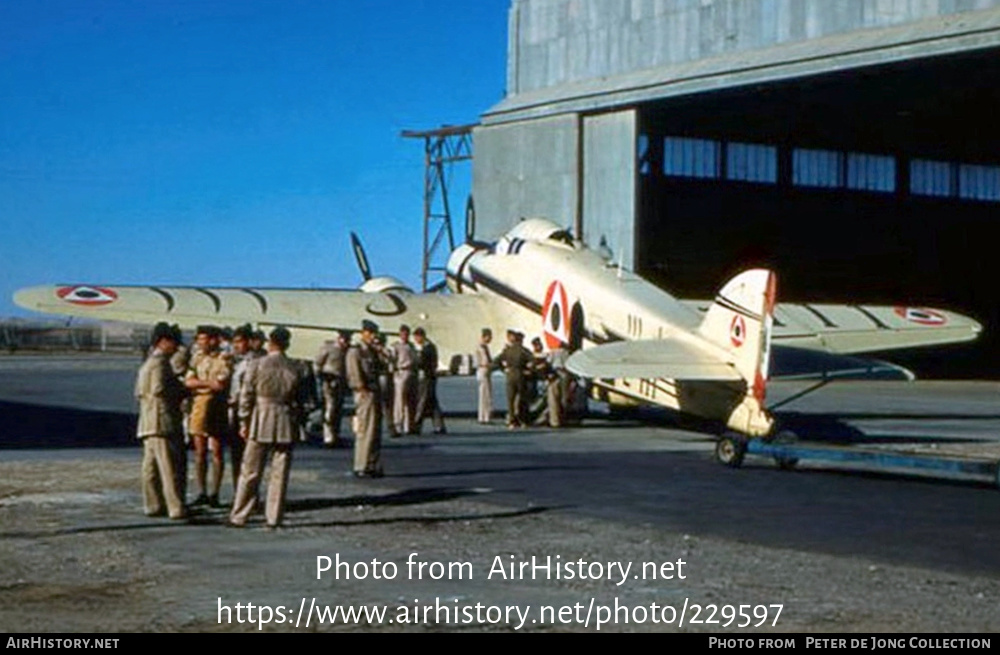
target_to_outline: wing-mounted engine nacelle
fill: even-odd
[[[397,292],[412,293],[412,289],[408,287],[399,279],[389,276],[382,276],[378,277],[374,277],[365,281],[358,289],[365,293],[378,293]]]
[[[447,264],[447,280],[449,289],[455,293],[460,293],[466,288],[474,286],[471,263],[477,254],[488,252],[483,249],[469,244],[463,244],[452,253]]]

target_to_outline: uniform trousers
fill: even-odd
[[[354,471],[358,473],[374,473],[383,471],[380,459],[382,411],[381,400],[376,392],[369,390],[355,390],[354,394],[355,406],[355,419],[354,423],[356,432],[354,451]]]
[[[508,373],[506,381],[506,389],[508,405],[507,422],[508,425],[523,425],[526,420],[526,381],[524,377],[520,375],[512,375]]]
[[[561,427],[564,421],[565,409],[568,392],[568,378],[564,375],[557,374],[550,379],[547,384],[546,395],[548,418],[548,422],[551,427],[557,428]]]
[[[478,393],[478,421],[484,423],[489,422],[492,417],[493,408],[492,387],[492,379],[489,369],[477,369]]]
[[[393,386],[394,391],[393,414],[394,427],[396,432],[404,434],[412,432],[414,428],[415,388],[416,377],[412,370],[399,370],[394,373]]]
[[[169,438],[160,436],[147,436],[142,438],[143,448],[143,458],[141,466],[144,510],[147,515],[155,515],[162,514],[166,504],[166,511],[171,518],[180,518],[184,516],[184,503],[177,487],[177,476],[175,468],[175,455]]]
[[[418,378],[417,385],[418,399],[414,432],[419,433],[425,418],[431,418],[434,430],[440,432],[445,430],[443,414],[437,396],[437,377],[423,376]]]
[[[265,514],[267,524],[273,526],[280,525],[284,512],[284,507],[292,458],[293,443],[261,443],[248,439],[243,455],[243,460],[236,495],[230,517],[230,522],[236,525],[244,525],[253,511],[261,478],[269,455],[271,460]]]
[[[345,383],[342,377],[336,376],[323,376],[322,389],[324,401],[323,428],[324,443],[330,444],[335,443],[339,440],[341,419],[343,408]]]

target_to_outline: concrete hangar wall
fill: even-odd
[[[1000,216],[1000,0],[513,0],[510,12],[507,97],[484,115],[477,131],[473,182],[479,239],[495,238],[523,216],[546,216],[571,227],[593,247],[603,243],[629,266],[683,297],[708,297],[731,275],[750,266],[767,265],[779,272],[779,297],[788,300],[932,304],[970,313],[986,323],[986,333],[976,346],[955,347],[909,360],[921,373],[995,376],[1000,353],[1000,287],[993,269]]]

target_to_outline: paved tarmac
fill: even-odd
[[[537,512],[553,518],[584,521],[607,532],[597,542],[605,543],[618,530],[652,530],[662,534],[683,535],[808,558],[851,558],[871,566],[916,567],[922,570],[1000,582],[1000,495],[995,486],[872,472],[859,472],[822,464],[803,464],[794,472],[780,471],[770,460],[750,458],[742,469],[726,469],[713,460],[714,439],[681,426],[669,415],[649,411],[636,418],[613,421],[599,413],[578,427],[557,431],[540,428],[508,432],[501,421],[486,427],[475,423],[474,382],[468,379],[443,379],[440,395],[448,417],[448,434],[384,440],[385,479],[366,484],[402,505],[417,506],[465,499],[494,507],[495,514]],[[0,356],[0,459],[7,463],[109,462],[138,471],[138,452],[132,437],[135,419],[131,391],[138,360],[134,357],[58,357]],[[840,382],[783,407],[779,417],[802,436],[823,441],[892,448],[953,451],[1000,460],[1000,384],[989,382],[885,382]],[[310,491],[343,484],[350,466],[350,451],[306,446],[296,453],[295,471],[311,480]],[[298,498],[293,484],[288,525],[306,530],[330,524],[322,510],[352,505],[352,499]],[[807,387],[805,383],[774,383],[770,396],[774,403]],[[397,532],[402,543],[422,528],[402,523]],[[828,629],[855,629],[855,624],[845,623]],[[137,502],[137,493],[125,491],[128,502]],[[495,406],[504,407],[499,392]]]

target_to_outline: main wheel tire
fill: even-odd
[[[717,442],[715,450],[715,458],[722,464],[731,468],[738,468],[742,465],[746,452],[746,443],[745,439],[739,436],[729,435],[722,435]]]
[[[772,443],[780,445],[795,445],[798,441],[798,437],[796,433],[790,430],[785,429],[778,432],[772,440]],[[795,457],[775,457],[775,462],[781,470],[789,471],[794,469],[798,465],[799,459]]]

